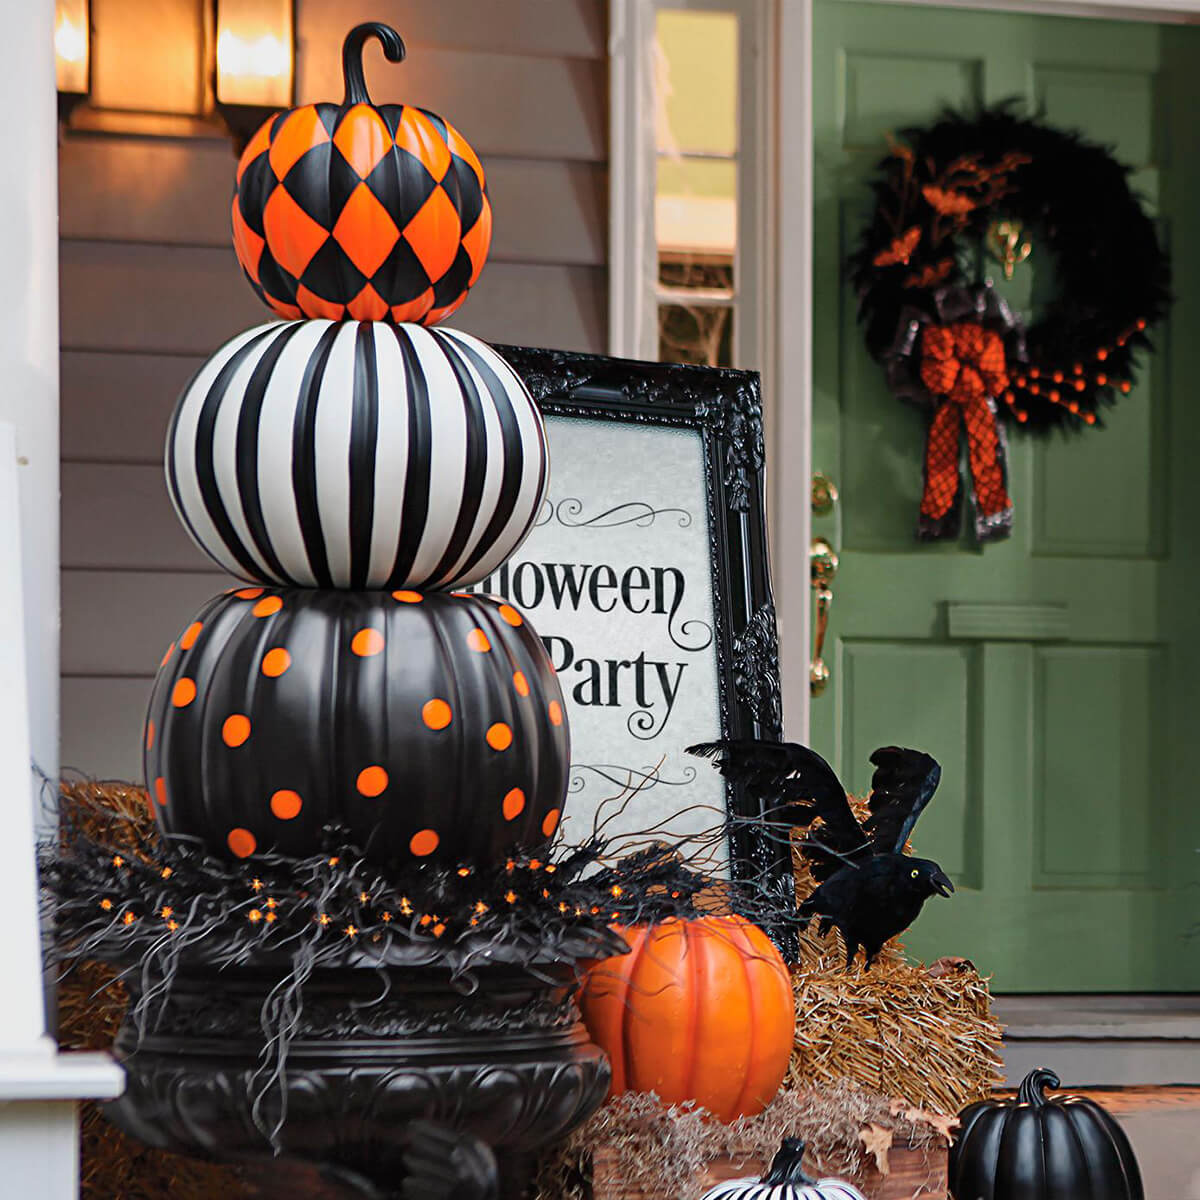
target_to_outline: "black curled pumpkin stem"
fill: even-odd
[[[363,68],[363,53],[366,41],[373,37],[379,39],[388,62],[401,63],[406,55],[406,49],[403,41],[396,30],[381,22],[366,22],[356,26],[347,34],[343,44],[342,60],[345,87],[344,108],[359,103],[371,103],[366,87]]]
[[[1048,1102],[1046,1089],[1056,1089],[1060,1087],[1060,1078],[1049,1068],[1035,1068],[1026,1075],[1019,1087],[1018,1102],[1040,1107]]]
[[[799,1138],[784,1138],[781,1148],[774,1157],[767,1174],[760,1181],[765,1185],[796,1184],[812,1186],[816,1181],[805,1173],[802,1166],[802,1160],[806,1144]]]

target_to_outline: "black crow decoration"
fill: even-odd
[[[869,801],[870,815],[862,826],[853,814],[845,790],[830,766],[815,751],[795,743],[751,740],[728,740],[689,746],[687,753],[710,758],[725,777],[741,782],[767,822],[808,828],[819,818],[821,824],[798,843],[819,886],[797,909],[803,925],[819,917],[821,934],[837,926],[846,945],[848,967],[862,946],[868,968],[884,944],[910,926],[932,894],[949,895],[955,887],[936,862],[903,854],[904,846],[918,818],[937,788],[941,772],[938,762],[923,752],[895,747],[878,748],[869,758],[875,769]]]

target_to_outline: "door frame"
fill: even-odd
[[[757,215],[762,224],[753,249],[763,255],[759,335],[767,451],[767,512],[780,639],[780,658],[786,737],[807,742],[809,731],[810,588],[807,550],[811,535],[812,336],[810,319],[813,281],[812,0],[763,0],[766,44],[773,49],[754,85],[757,109],[767,116],[756,124],[756,155],[767,168]],[[645,201],[652,161],[646,152],[646,115],[651,93],[645,57],[638,54],[652,31],[653,0],[610,0],[610,354],[638,356],[646,273],[650,268]],[[877,0],[884,3],[1168,24],[1200,24],[1200,0],[936,0]]]

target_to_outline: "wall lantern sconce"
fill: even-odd
[[[237,153],[269,114],[292,106],[295,68],[294,0],[56,0],[55,43],[60,116],[73,129],[147,136],[212,137],[215,128],[222,127],[232,136]]]
[[[294,23],[293,0],[217,0],[214,93],[215,106],[234,137],[238,154],[262,123],[273,113],[292,106],[294,83]]]
[[[56,7],[54,36],[56,75],[60,119],[66,119],[74,106],[87,95],[89,88],[90,64],[90,36],[88,0],[57,0]]]

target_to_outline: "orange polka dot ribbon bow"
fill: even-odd
[[[1008,489],[1006,438],[998,415],[997,398],[1008,393],[1010,372],[1025,359],[1023,323],[989,284],[978,288],[946,287],[932,294],[934,312],[914,306],[904,309],[893,345],[886,357],[889,386],[896,396],[931,412],[924,454],[924,483],[917,532],[921,540],[949,539],[958,536],[965,493],[972,499],[974,532],[980,543],[1000,539],[1012,533],[1013,508]],[[960,448],[965,430],[968,480],[960,478]]]
[[[921,336],[919,373],[923,386],[937,402],[927,435],[919,531],[921,538],[937,538],[957,534],[961,487],[959,472],[960,429],[965,428],[978,537],[983,541],[1006,535],[1011,529],[1012,503],[1007,491],[1003,436],[997,418],[995,397],[1009,387],[1004,344],[1000,334],[976,322],[967,321],[925,327]]]

